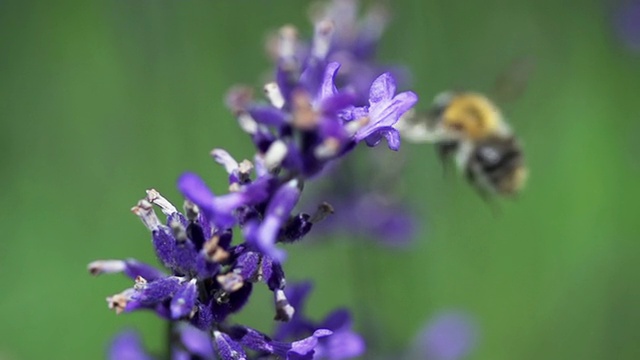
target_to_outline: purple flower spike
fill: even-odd
[[[125,331],[115,337],[111,344],[108,359],[111,360],[152,360],[153,358],[149,355],[146,352],[137,333],[133,331]]]
[[[400,145],[400,139],[398,131],[393,127],[404,113],[414,106],[418,99],[417,95],[412,92],[405,92],[395,95],[396,87],[395,81],[390,73],[385,73],[377,78],[371,86],[369,97],[369,108],[368,121],[363,127],[356,131],[354,137],[357,142],[365,140],[369,146],[374,146],[378,144],[383,136],[386,138],[390,149],[394,150],[398,150]]]
[[[414,352],[431,360],[458,360],[463,358],[475,347],[477,338],[477,332],[476,327],[473,321],[468,315],[457,312],[445,312],[434,318],[418,336]]]
[[[155,189],[147,190],[146,195],[132,209],[150,232],[153,248],[167,273],[133,259],[93,261],[88,267],[91,274],[122,273],[135,280],[134,286],[107,298],[108,305],[118,313],[147,310],[170,322],[166,352],[160,356],[174,360],[203,359],[241,360],[275,358],[286,360],[341,359],[362,355],[365,342],[351,330],[352,323],[348,311],[336,311],[320,323],[307,319],[302,312],[309,286],[299,288],[290,301],[287,296],[285,275],[282,264],[286,254],[277,243],[293,243],[303,239],[317,224],[334,211],[332,206],[321,200],[315,213],[292,212],[299,202],[303,184],[323,175],[323,170],[333,162],[351,152],[361,141],[374,146],[385,137],[391,149],[398,150],[399,137],[393,126],[401,115],[416,102],[415,94],[408,92],[396,95],[395,79],[386,73],[374,80],[382,71],[371,60],[387,16],[375,8],[358,22],[356,0],[333,0],[320,17],[314,19],[315,30],[312,42],[305,43],[291,25],[282,27],[270,49],[277,63],[274,79],[263,87],[267,103],[254,100],[252,90],[247,87],[236,87],[225,100],[241,128],[249,135],[255,147],[254,156],[240,162],[223,149],[214,149],[210,154],[228,173],[228,193],[216,195],[197,174],[184,172],[176,184],[185,199],[183,213]],[[246,306],[257,283],[264,283],[273,294],[276,321],[290,322],[279,330],[275,339],[253,329],[231,324],[228,318]],[[149,359],[135,335],[126,335],[114,342],[111,359]],[[154,211],[159,208],[166,219],[162,221]],[[234,236],[233,231],[241,231],[243,236]]]

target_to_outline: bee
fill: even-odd
[[[445,164],[453,160],[470,183],[485,197],[492,195],[508,196],[517,194],[525,185],[528,173],[521,144],[505,120],[499,108],[483,94],[471,92],[444,92],[435,97],[433,106],[427,115],[426,129],[435,145],[438,155]]]
[[[485,200],[495,196],[507,197],[516,195],[523,189],[528,176],[528,172],[521,143],[508,124],[498,106],[486,96],[480,93],[467,91],[446,91],[436,96],[430,109],[425,116],[410,115],[400,119],[396,126],[405,140],[412,142],[427,142],[434,143],[438,155],[445,167],[453,162]],[[522,91],[523,77],[519,75],[524,70],[530,71],[530,63],[516,62],[508,71],[497,79],[498,90],[507,90],[509,96]],[[515,85],[509,84],[507,80],[511,75],[518,75]]]

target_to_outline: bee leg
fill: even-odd
[[[493,193],[479,184],[474,173],[471,168],[467,168],[465,172],[465,176],[467,181],[472,185],[472,187],[480,197],[483,202],[490,208],[494,216],[497,217],[501,215],[501,210],[497,201]]]
[[[443,167],[443,176],[446,178],[451,171],[452,164],[451,160],[458,149],[459,143],[454,141],[449,142],[443,142],[436,144],[436,148],[438,155]]]

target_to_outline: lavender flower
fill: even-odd
[[[134,281],[131,287],[107,298],[108,305],[118,313],[147,310],[170,322],[170,357],[180,359],[196,356],[205,359],[220,358],[224,360],[274,356],[284,359],[310,359],[316,357],[340,359],[358,355],[365,349],[360,337],[351,331],[351,319],[346,311],[335,312],[321,324],[311,324],[301,336],[274,339],[252,328],[229,323],[229,315],[239,312],[247,302],[256,283],[263,283],[273,292],[275,320],[290,321],[295,315],[295,308],[287,298],[285,274],[281,265],[287,254],[275,244],[297,242],[332,210],[322,204],[314,214],[294,213],[295,208],[301,197],[304,183],[320,174],[329,163],[349,153],[360,142],[376,147],[384,137],[393,151],[400,147],[399,135],[392,125],[418,101],[413,92],[396,93],[395,80],[389,73],[380,74],[371,84],[366,95],[338,88],[335,83],[341,64],[327,60],[335,27],[330,20],[317,22],[314,40],[308,52],[302,57],[297,45],[296,30],[290,27],[282,27],[275,81],[264,86],[269,103],[254,101],[248,88],[235,88],[226,99],[243,130],[249,134],[257,150],[252,162],[248,160],[239,162],[222,149],[214,149],[211,155],[227,172],[230,192],[220,195],[214,194],[200,177],[193,173],[184,173],[177,181],[178,188],[186,199],[182,213],[156,190],[151,189],[132,209],[151,233],[151,242],[164,271],[132,259],[93,261],[88,267],[91,274],[123,273]],[[147,356],[134,334],[126,333],[116,339],[112,351],[115,357],[136,356],[143,358]],[[153,207],[160,208],[167,220],[161,221]],[[233,242],[239,230],[243,234],[244,242]],[[363,95],[368,98],[368,106],[357,102]]]

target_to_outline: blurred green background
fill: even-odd
[[[528,189],[515,201],[503,201],[496,216],[460,178],[445,178],[430,146],[402,145],[410,164],[404,175],[411,204],[424,223],[415,247],[402,253],[339,239],[330,243],[291,247],[286,269],[290,280],[313,278],[317,285],[308,310],[318,319],[339,304],[355,307],[359,327],[368,324],[361,316],[374,313],[381,337],[374,347],[392,351],[405,347],[425,321],[441,309],[465,309],[475,316],[481,328],[480,344],[469,359],[640,359],[640,305],[638,224],[640,169],[640,56],[627,51],[612,33],[611,14],[615,1],[490,0],[471,2],[407,0],[389,2],[395,17],[382,42],[381,59],[389,63],[405,63],[413,72],[413,89],[422,97],[418,107],[425,109],[435,94],[456,85],[489,92],[496,76],[517,56],[532,55],[538,64],[525,95],[504,109],[525,144],[532,175]],[[119,276],[91,278],[85,265],[94,259],[134,257],[154,263],[148,231],[128,209],[152,186],[180,205],[174,181],[184,169],[201,173],[219,193],[225,189],[226,176],[207,154],[214,147],[224,147],[238,158],[252,156],[250,143],[221,102],[226,90],[236,82],[260,87],[270,65],[264,52],[265,33],[287,23],[297,24],[306,36],[311,33],[305,1],[124,1],[0,1],[0,227],[2,234],[0,244],[0,359],[101,359],[110,337],[126,326],[140,328],[149,347],[160,350],[165,326],[149,314],[113,315],[103,299],[129,286],[129,281]],[[272,307],[268,292],[261,287],[239,319],[267,332],[271,327]],[[355,259],[360,262],[359,275],[351,272]]]

